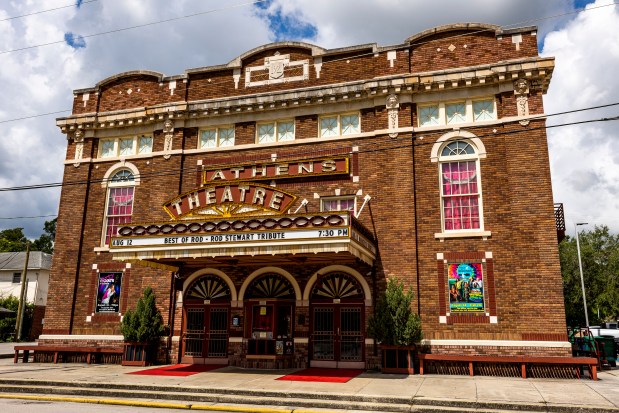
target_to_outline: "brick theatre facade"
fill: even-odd
[[[56,121],[68,141],[46,318],[41,343],[116,346],[122,343],[119,326],[123,313],[134,307],[144,287],[152,287],[170,335],[162,339],[159,358],[174,363],[225,364],[255,368],[317,367],[364,368],[380,364],[378,345],[366,334],[367,322],[389,278],[396,277],[415,292],[414,310],[421,315],[425,348],[436,353],[570,356],[567,340],[542,95],[549,87],[555,59],[538,55],[536,27],[507,30],[484,24],[456,24],[427,30],[391,47],[369,44],[332,49],[296,42],[272,43],[248,51],[226,64],[187,70],[173,77],[150,71],[121,72],[87,89],[75,90],[72,115]]]

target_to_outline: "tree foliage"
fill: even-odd
[[[142,297],[139,299],[135,310],[129,309],[124,315],[121,324],[121,331],[124,337],[125,341],[145,343],[153,343],[157,341],[159,337],[165,334],[165,329],[160,311],[157,309],[155,297],[151,287],[144,288]]]
[[[595,226],[594,230],[580,232],[580,244],[583,273],[590,325],[597,325],[604,321],[617,320],[619,316],[619,235],[611,234],[607,226]],[[585,325],[584,309],[577,251],[576,238],[567,236],[559,246],[567,324],[571,326]]]
[[[6,308],[15,312],[15,314],[11,316],[0,318],[0,341],[9,341],[13,339],[13,334],[15,333],[18,308],[19,302],[18,298],[12,295],[5,297],[0,297],[0,307]],[[22,337],[19,339],[27,339],[30,333],[34,312],[34,304],[30,303],[26,303],[24,310],[24,318],[22,328]]]
[[[418,314],[414,313],[411,308],[414,296],[413,290],[404,293],[404,283],[393,278],[388,281],[386,290],[377,303],[375,315],[370,317],[368,321],[368,334],[380,343],[388,345],[398,345],[407,346],[418,342],[423,338],[420,318]]]
[[[23,228],[13,228],[0,231],[0,252],[13,252],[26,251],[26,246],[28,240],[23,231]],[[55,240],[56,226],[57,218],[52,219],[54,220],[44,222],[44,232],[39,238],[34,240],[31,244],[31,251],[40,251],[52,254]]]

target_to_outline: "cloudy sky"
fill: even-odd
[[[148,69],[171,75],[183,73],[185,69],[225,63],[252,48],[272,41],[301,40],[329,48],[376,42],[380,45],[398,44],[411,35],[434,26],[457,22],[480,22],[497,24],[508,28],[529,25],[538,25],[541,54],[556,57],[556,67],[549,92],[545,98],[546,113],[551,114],[619,102],[619,31],[619,7],[609,0],[467,0],[464,8],[461,0],[271,0],[253,4],[248,0],[78,0],[79,5],[67,0],[3,0],[0,4],[0,124],[3,132],[0,141],[0,189],[61,181],[66,140],[55,126],[55,118],[69,113],[44,114],[71,109],[74,89],[90,87],[108,76],[129,70]],[[619,233],[619,152],[612,149],[619,141],[619,120],[553,128],[548,130],[555,202],[564,202],[569,233],[575,221],[606,226]],[[30,238],[38,237],[47,218],[5,219],[57,214],[59,188],[22,191],[0,191],[0,229],[23,227]],[[619,115],[619,105],[607,108],[551,117],[548,124],[556,125]]]

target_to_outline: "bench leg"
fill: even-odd
[[[58,358],[58,352],[54,352],[54,364],[57,364]]]
[[[420,373],[418,374],[423,375],[424,375],[424,360],[420,358],[419,363],[420,361]]]
[[[597,377],[597,365],[592,365],[590,370],[591,374],[591,378],[596,381],[598,380]]]
[[[527,378],[526,373],[526,363],[522,362],[524,363],[521,363],[521,370],[522,378],[525,379]]]
[[[16,350],[15,349],[14,360],[15,365],[18,361],[19,356],[19,352],[20,351]]]
[[[469,370],[470,376],[473,376],[474,374],[473,363],[471,360],[469,363]]]
[[[23,363],[27,363],[28,362],[29,354],[29,350],[24,350],[23,353],[23,360],[22,358]]]

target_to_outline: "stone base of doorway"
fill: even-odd
[[[230,366],[239,367],[249,369],[279,370],[290,369],[299,369],[306,368],[307,366],[305,361],[299,361],[291,356],[257,356],[248,355],[241,358],[231,359],[229,363]]]

